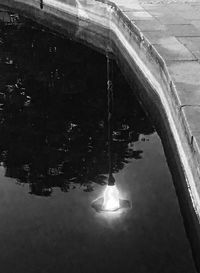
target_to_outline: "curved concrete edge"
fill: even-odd
[[[131,82],[131,73],[136,73],[146,88],[146,94],[140,94],[142,98],[147,95],[151,100],[152,105],[159,109],[158,113],[161,115],[161,119],[168,129],[168,135],[174,142],[174,149],[176,150],[183,173],[185,184],[181,185],[181,191],[186,196],[187,200],[182,200],[184,206],[184,201],[191,214],[188,219],[189,231],[189,236],[192,242],[198,266],[200,269],[200,186],[200,176],[199,161],[200,155],[198,146],[195,142],[191,144],[191,137],[187,129],[185,117],[181,110],[181,106],[175,85],[172,80],[165,62],[148,40],[133,22],[129,20],[116,4],[110,2],[94,1],[90,5],[78,7],[54,0],[44,0],[44,8],[41,12],[39,8],[39,0],[2,0],[2,3],[13,8],[20,8],[21,4],[31,7],[44,18],[47,14],[51,14],[58,18],[71,22],[77,25],[75,32],[75,36],[81,40],[85,40],[90,44],[103,50],[113,50],[115,54],[126,62],[130,80]],[[96,32],[95,38],[92,33]],[[96,39],[100,34],[101,38]]]

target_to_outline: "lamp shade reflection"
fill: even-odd
[[[116,186],[117,185],[107,185],[107,186],[104,193],[103,198],[103,209],[106,210],[110,211],[114,211],[120,208],[120,205],[119,192]]]

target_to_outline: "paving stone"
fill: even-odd
[[[123,11],[129,10],[136,11],[142,11],[143,9],[143,7],[139,4],[138,0],[125,0],[127,1],[121,0],[112,0],[112,2],[116,3],[119,8]]]
[[[177,14],[176,16],[171,14],[161,14],[159,15],[155,16],[161,23],[166,25],[179,24],[190,24],[190,21],[184,18]]]
[[[119,8],[123,11],[142,11],[145,10],[141,7],[143,6],[137,5],[133,4],[135,3],[129,4],[125,2],[127,1],[122,2],[124,3],[118,5]]]
[[[127,11],[126,13],[125,11],[126,16],[131,20],[146,20],[153,19],[153,15],[152,17],[148,12],[144,11],[139,11],[135,12],[131,11]]]
[[[143,31],[143,33],[148,40],[153,44],[159,44],[161,40],[161,43],[163,39],[173,37],[172,35],[171,37],[171,34],[165,31],[160,30],[158,31]]]
[[[167,30],[173,35],[177,37],[193,37],[198,36],[196,37],[200,36],[200,29],[195,28],[192,24],[185,25],[180,24],[178,25],[166,25]]]
[[[140,20],[134,21],[138,27],[139,27],[141,31],[152,31],[165,30],[165,26],[158,22],[160,21],[154,19],[152,20]]]
[[[153,16],[162,16],[163,14],[168,15],[172,14],[171,13],[168,9],[165,8],[163,12],[163,9],[157,8],[155,9],[149,10],[145,10]]]
[[[199,5],[193,6],[192,6],[195,10],[196,12],[200,13],[200,3]]]
[[[172,12],[176,11],[176,12],[180,11],[185,12],[191,8],[191,6],[187,3],[170,3],[169,5],[168,3],[168,7]]]
[[[179,61],[181,62],[169,62],[168,64],[168,68],[170,72],[171,75],[176,82],[179,82],[188,84],[192,84],[200,87],[200,64],[196,61],[189,61],[183,62]]]
[[[200,20],[193,20],[192,19],[191,24],[198,29],[200,29]]]
[[[195,136],[199,136],[200,132],[200,106],[183,106],[181,110],[184,116],[185,126],[187,131],[189,135],[189,137]]]
[[[166,36],[164,31],[163,33],[162,31],[163,35],[164,36],[160,37],[160,38],[157,42],[157,44],[165,46],[166,44],[166,48],[169,48],[169,46],[172,51],[173,49],[176,50],[176,47],[183,46],[178,40],[176,37],[172,36]]]
[[[200,105],[200,64],[196,61],[184,61],[186,62],[178,61],[172,62],[174,61],[167,63],[168,69],[175,85],[177,90],[178,98],[179,96],[180,105],[187,105],[185,104],[194,105]]]
[[[200,58],[200,37],[178,37],[178,40],[191,51],[193,55],[195,55],[199,60]]]
[[[182,16],[184,18],[190,20],[199,20],[200,18],[200,12],[198,11],[190,11],[192,12],[186,11],[188,12],[179,12],[178,14]]]
[[[185,10],[180,10],[182,11],[176,10],[176,14],[178,14],[184,18],[186,19],[193,20],[198,20],[200,18],[200,14],[198,10],[194,8],[188,6],[188,7],[185,8]]]
[[[174,82],[176,89],[177,95],[179,102],[179,104],[183,106],[184,105],[200,105],[200,88],[198,85],[182,83],[180,82],[175,82],[174,80]]]
[[[183,60],[181,61],[188,60],[196,60],[196,57],[185,47],[174,37],[167,37],[169,38],[164,38],[159,41],[159,44],[155,44],[154,46],[156,49],[165,60]]]
[[[196,2],[191,2],[190,5],[193,6],[200,6],[200,2],[198,1]]]
[[[149,11],[152,10],[159,10],[157,9],[162,10],[163,10],[163,11],[167,9],[168,9],[168,5],[164,4],[141,4],[141,5],[144,9]]]

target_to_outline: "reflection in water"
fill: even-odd
[[[79,45],[58,37],[36,24],[16,16],[17,20],[12,23],[9,19],[0,25],[0,177],[0,213],[1,217],[0,236],[1,253],[0,257],[2,272],[13,273],[13,267],[16,273],[55,272],[93,272],[123,272],[152,273],[159,272],[182,273],[195,272],[191,255],[170,174],[167,167],[160,140],[156,133],[149,136],[149,142],[141,142],[154,131],[117,68],[114,66],[114,95],[113,170],[120,193],[120,197],[133,201],[132,209],[119,210],[111,213],[107,212],[98,213],[90,207],[91,202],[103,192],[105,187],[101,187],[108,175],[108,164],[106,68],[106,61],[105,57]],[[11,182],[16,180],[20,183],[27,183],[23,189]],[[127,208],[129,204],[120,199],[120,207]],[[53,190],[53,198],[38,198],[34,195],[50,196]],[[26,194],[29,184],[32,195]],[[88,194],[84,194],[82,190],[93,191]]]
[[[92,191],[94,182],[104,185],[106,176],[108,172],[107,155],[108,146],[107,135],[107,116],[106,109],[107,105],[106,82],[106,59],[102,56],[89,49],[57,36],[46,29],[30,21],[20,18],[17,23],[11,25],[1,23],[0,28],[0,152],[0,160],[6,169],[6,176],[15,178],[22,183],[30,183],[30,193],[45,196],[51,195],[53,187],[57,187],[66,192],[80,184],[84,186],[84,191]],[[142,151],[134,149],[134,142],[138,140],[140,134],[151,134],[154,130],[145,115],[119,71],[115,65],[114,70],[114,92],[113,149],[113,171],[118,172],[131,158],[140,159]]]

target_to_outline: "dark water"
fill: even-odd
[[[122,198],[131,200],[132,208],[114,213],[98,213],[92,209],[91,202],[103,193],[107,179],[108,167],[106,61],[105,57],[87,48],[52,33],[47,29],[18,16],[14,16],[14,24],[0,21],[0,165],[0,262],[3,273],[21,272],[77,272],[89,273],[102,272],[130,273],[163,272],[195,272],[193,263],[170,173],[165,158],[160,140],[148,118],[145,114],[116,65],[114,65],[114,102],[113,163],[114,175]]]

